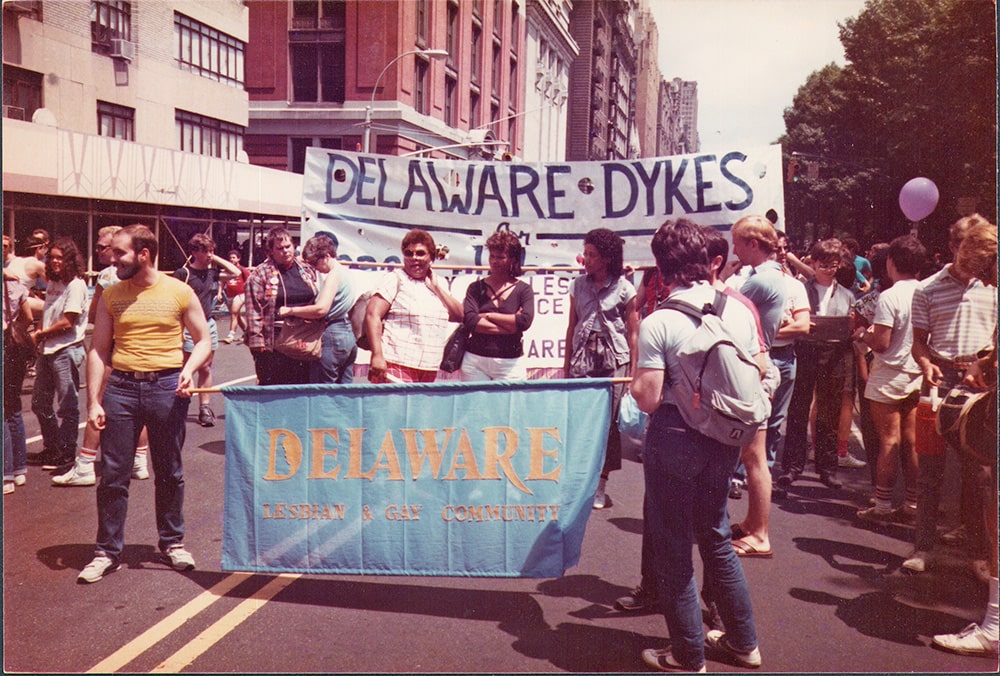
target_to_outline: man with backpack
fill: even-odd
[[[744,667],[759,667],[761,663],[748,587],[741,565],[731,543],[727,504],[730,476],[740,452],[740,445],[751,439],[770,411],[760,380],[762,372],[752,359],[760,349],[752,313],[739,302],[725,302],[725,296],[711,287],[705,235],[699,225],[683,219],[665,222],[654,236],[651,248],[668,291],[666,304],[643,321],[640,327],[637,368],[630,389],[640,409],[651,414],[644,453],[645,492],[644,524],[652,551],[652,564],[671,642],[668,648],[643,650],[643,660],[656,670],[704,670],[705,647]],[[705,567],[705,578],[727,631],[704,631],[691,549],[696,541]]]

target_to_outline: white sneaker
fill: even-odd
[[[743,652],[736,649],[728,643],[725,633],[716,629],[712,629],[707,632],[705,636],[705,646],[710,649],[716,650],[724,653],[730,657],[734,662],[740,666],[750,668],[756,668],[760,667],[762,662],[759,647],[754,647],[750,652]]]
[[[69,471],[61,475],[52,477],[52,484],[62,486],[94,486],[96,483],[96,476],[93,467],[93,463],[86,463],[88,467],[84,468],[82,463],[78,461]]]
[[[929,565],[929,561],[931,556],[930,552],[918,550],[915,550],[902,564],[903,572],[916,573],[923,573]]]
[[[229,332],[228,336],[222,341],[227,344],[231,344],[235,341],[235,336],[234,332]]]
[[[13,480],[9,481],[5,480],[3,483],[3,495],[12,494],[15,490],[15,484]]]
[[[170,546],[163,554],[168,559],[170,564],[175,570],[182,571],[188,571],[195,568],[195,562],[192,555],[184,548],[183,544],[176,544]]]
[[[998,656],[998,639],[988,637],[985,631],[974,622],[957,634],[951,634],[935,635],[932,640],[933,644],[940,648],[957,654],[979,656]]]
[[[838,458],[838,467],[852,469],[863,468],[867,466],[867,463],[848,453],[847,455]]]
[[[612,505],[611,497],[606,494],[606,489],[607,479],[602,477],[599,481],[598,487],[595,493],[593,504],[593,509],[604,509]]]
[[[115,572],[121,568],[120,563],[116,561],[103,552],[98,551],[92,561],[82,570],[77,579],[78,583],[94,583],[100,581],[106,575]]]
[[[679,664],[673,656],[670,648],[663,649],[647,649],[642,651],[642,658],[645,664],[657,670],[670,672],[675,671],[685,671],[693,673],[705,673],[706,669],[705,664],[696,670],[686,668]]]
[[[26,474],[20,474],[14,476],[14,482],[16,486],[24,486],[26,483]]]
[[[144,480],[149,478],[148,465],[148,453],[143,454],[136,454],[131,474],[132,478],[139,480]]]

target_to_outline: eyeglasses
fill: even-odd
[[[425,250],[412,250],[408,249],[403,251],[404,257],[409,258],[424,258],[429,256],[429,252]]]

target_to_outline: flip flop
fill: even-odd
[[[743,558],[773,558],[773,552],[771,549],[765,550],[759,550],[744,538],[733,540],[732,544],[737,555]]]

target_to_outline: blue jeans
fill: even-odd
[[[84,348],[82,344],[73,344],[52,354],[38,356],[36,362],[36,377],[32,399],[32,409],[38,420],[45,450],[54,449],[71,454],[75,454],[79,425],[79,405],[80,371],[84,358]],[[59,402],[58,413],[54,408],[55,401]]]
[[[780,376],[779,384],[772,397],[772,411],[767,423],[766,438],[766,454],[768,466],[773,467],[776,460],[777,450],[782,438],[781,427],[785,422],[795,383],[796,373],[796,358],[794,346],[772,348],[770,356],[771,360],[778,369]]]
[[[354,366],[357,354],[356,340],[349,320],[345,317],[328,325],[322,337],[322,350],[320,360],[310,363],[310,383],[318,383],[351,384],[353,382]]]
[[[673,405],[663,405],[651,417],[643,463],[645,483],[644,527],[652,553],[651,559],[658,586],[658,594],[669,632],[674,658],[687,669],[699,669],[704,663],[704,634],[701,607],[693,568],[692,546],[696,541],[705,569],[705,583],[726,627],[728,641],[736,649],[749,651],[758,646],[749,591],[742,567],[732,546],[727,507],[729,481],[741,449],[718,443],[689,428]]]
[[[5,444],[5,456],[4,475],[8,478],[18,474],[27,474],[27,457],[26,438],[22,412],[22,404],[21,393],[29,361],[33,355],[32,351],[9,340],[4,345],[3,368],[4,412],[5,434],[9,432],[11,447],[10,465],[7,464],[7,448]]]
[[[124,545],[124,527],[127,513],[129,489],[136,445],[143,426],[148,427],[149,455],[154,471],[155,510],[160,550],[182,542],[184,534],[183,504],[184,484],[181,454],[186,432],[186,420],[190,399],[175,395],[179,370],[154,382],[134,380],[129,376],[113,370],[109,376],[102,403],[106,414],[106,427],[101,436],[101,481],[97,488],[98,526],[97,549],[118,560]]]

